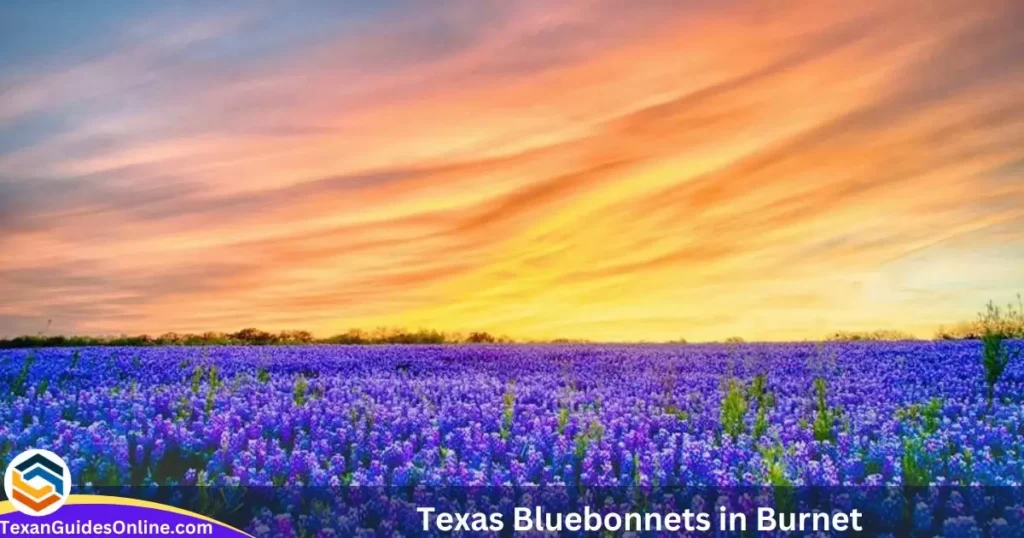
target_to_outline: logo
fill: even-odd
[[[22,513],[33,516],[44,516],[53,513],[65,503],[71,488],[71,478],[69,469],[63,460],[55,454],[46,450],[33,449],[23,452],[13,459],[7,468],[4,478],[4,491],[14,507]]]

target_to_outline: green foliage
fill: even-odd
[[[922,414],[921,411],[922,410],[921,405],[915,403],[903,408],[896,409],[895,418],[900,421],[908,423],[915,426],[919,423]]]
[[[765,408],[759,408],[756,415],[753,434],[755,438],[759,438],[763,436],[767,433],[769,423],[767,417],[767,412]]]
[[[36,397],[38,398],[43,396],[47,392],[49,383],[49,379],[42,379],[36,388]]]
[[[211,387],[207,392],[204,404],[204,411],[208,414],[212,412],[215,402],[216,391]]]
[[[790,511],[794,508],[793,483],[789,478],[784,459],[785,452],[780,442],[776,441],[773,445],[760,448],[767,481],[773,488],[773,492],[777,509],[781,511]]]
[[[725,392],[720,411],[720,421],[722,434],[735,438],[747,431],[747,411],[756,407],[753,436],[757,438],[763,437],[767,432],[769,423],[768,414],[775,403],[774,394],[768,390],[768,382],[766,374],[758,374],[754,378],[749,387],[744,388],[743,383],[731,378],[726,381]]]
[[[937,432],[940,425],[942,412],[944,404],[942,398],[934,397],[924,406],[917,404],[913,404],[904,408],[896,410],[895,416],[899,421],[907,423],[910,428],[920,429],[921,433],[927,436]]]
[[[757,374],[755,377],[750,386],[747,390],[748,398],[753,401],[759,403],[766,393],[767,377],[765,374]]]
[[[270,379],[270,373],[266,368],[260,367],[257,371],[257,380],[261,383],[265,384],[269,383]]]
[[[600,441],[604,433],[604,429],[598,420],[594,420],[585,431],[580,432],[576,435],[574,453],[576,460],[580,462],[584,458],[591,443]]]
[[[924,446],[923,441],[917,438],[913,438],[904,440],[903,453],[901,460],[903,484],[907,486],[917,487],[926,486],[931,482],[931,478],[928,472],[926,463],[927,457],[924,451]]]
[[[36,360],[36,357],[34,353],[29,353],[24,360],[21,368],[16,376],[11,382],[10,395],[16,397],[21,397],[26,395],[27,389],[27,384],[31,369]]]
[[[513,423],[515,408],[515,381],[510,381],[503,396],[503,409],[500,435],[503,440],[509,437]]]
[[[767,432],[769,424],[768,413],[775,404],[774,394],[767,390],[767,375],[758,373],[755,377],[751,385],[748,389],[748,398],[751,403],[756,406],[756,413],[753,434],[754,438],[758,439],[764,436]]]
[[[827,401],[827,384],[824,378],[819,377],[814,380],[814,385],[816,404],[816,413],[812,428],[815,440],[820,441],[835,441],[834,426],[837,418],[839,414],[838,411],[829,407]]]
[[[558,412],[558,431],[559,435],[563,435],[568,424],[570,416],[570,412],[569,407],[561,406]]]
[[[927,486],[931,481],[929,470],[929,456],[925,450],[925,444],[927,437],[937,432],[941,423],[942,410],[945,402],[941,399],[936,397],[929,400],[926,405],[914,404],[896,411],[896,418],[907,425],[909,431],[908,435],[903,441],[903,452],[901,460],[903,484],[907,486]],[[971,455],[968,450],[964,457],[969,467],[971,463]]]
[[[305,405],[307,398],[307,392],[310,385],[303,375],[299,375],[296,379],[293,388],[293,400],[296,405],[301,406]]]
[[[676,418],[681,421],[686,421],[689,417],[689,413],[673,405],[669,405],[664,408],[665,413]]]
[[[211,366],[209,372],[209,383],[210,387],[214,390],[218,389],[222,386],[222,382],[219,376],[219,368],[216,366]]]
[[[727,381],[725,396],[722,403],[720,414],[720,422],[723,434],[736,438],[740,435],[746,432],[745,416],[748,405],[742,386],[738,381],[731,379]]]
[[[924,420],[923,429],[924,433],[929,435],[937,432],[940,424],[943,405],[943,401],[939,398],[936,397],[931,399],[929,403],[924,409],[923,414]]]
[[[209,373],[209,382],[206,395],[204,409],[207,414],[211,413],[214,406],[217,390],[223,385],[219,377],[219,369],[215,366],[211,366]]]
[[[987,398],[989,410],[993,407],[994,400],[995,386],[1003,374],[1010,361],[1018,357],[1020,353],[1010,353],[1004,344],[1004,336],[994,332],[987,332],[982,338],[983,350],[982,361],[985,372],[985,380],[987,387]]]
[[[1005,339],[1024,336],[1024,305],[1015,308],[1011,303],[1005,311],[990,301],[986,306],[986,311],[978,314],[978,322],[981,334],[982,350],[982,363],[985,373],[986,393],[989,409],[993,408],[995,387],[1010,362],[1019,358],[1020,352],[1012,353],[1005,344]],[[1018,294],[1018,305],[1022,297]]]
[[[194,369],[191,380],[191,391],[194,395],[198,395],[202,378],[203,372],[202,367],[197,365]]]
[[[178,404],[175,417],[178,422],[185,422],[191,419],[193,412],[191,399],[187,395],[183,395]]]

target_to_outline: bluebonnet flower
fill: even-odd
[[[573,488],[619,486],[758,486],[770,483],[763,450],[778,443],[775,470],[796,486],[852,486],[876,490],[903,483],[906,440],[920,441],[914,458],[928,482],[963,491],[944,498],[931,491],[911,500],[883,493],[869,499],[835,499],[843,511],[860,505],[889,531],[906,525],[945,532],[1018,532],[1024,527],[1016,502],[987,495],[974,485],[1019,488],[1024,482],[1024,363],[1010,364],[1000,388],[1000,404],[988,412],[976,345],[970,342],[835,343],[836,371],[820,373],[807,358],[817,356],[813,344],[750,345],[747,350],[762,357],[757,371],[767,376],[774,404],[767,413],[768,428],[759,440],[752,435],[753,415],[746,417],[747,432],[734,437],[719,435],[723,377],[732,375],[749,387],[754,369],[740,368],[729,374],[720,346],[450,347],[429,346],[233,348],[39,349],[28,381],[51,380],[50,390],[11,398],[0,410],[0,445],[14,452],[30,447],[50,449],[66,457],[77,485],[196,485],[204,474],[208,483],[252,486],[522,486],[528,484]],[[359,513],[288,527],[270,517],[253,522],[252,530],[359,535]],[[833,441],[816,441],[812,429],[815,410],[813,378],[827,375],[828,401],[842,412]],[[933,399],[941,400],[937,429],[926,429],[910,410],[926,406]],[[0,372],[18,372],[28,351],[1,350]],[[678,506],[714,508],[721,499],[694,495],[678,499]],[[308,380],[306,399],[294,397],[298,376]],[[507,418],[505,397],[514,379],[514,404]],[[748,511],[751,499],[737,496],[729,504]],[[665,387],[666,368],[685,381]],[[214,385],[209,367],[217,365],[219,383]],[[68,368],[76,350],[80,355],[76,369]],[[260,381],[258,368],[266,368],[271,375]],[[193,391],[195,369],[201,374]]]

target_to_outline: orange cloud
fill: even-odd
[[[357,29],[285,46],[269,42],[287,26],[266,12],[190,21],[186,40],[169,28],[144,26],[163,38],[145,39],[126,29],[102,55],[71,65],[22,66],[0,118],[21,143],[0,155],[1,333],[37,332],[52,318],[54,331],[101,333],[306,328],[321,334],[380,325],[492,331],[523,337],[578,337],[605,340],[743,337],[773,339],[815,338],[830,330],[891,328],[927,334],[938,324],[965,317],[990,298],[1012,295],[1024,276],[1024,116],[1019,3],[994,0],[983,5],[948,2],[825,4],[799,1],[726,7],[653,3],[640,9],[616,2],[445,5],[385,13]]]

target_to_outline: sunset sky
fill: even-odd
[[[145,2],[3,3],[0,15],[0,334],[96,334],[302,329],[324,336],[353,328],[395,327],[490,331],[521,338],[571,337],[598,340],[718,339],[732,335],[768,340],[814,339],[834,330],[900,329],[928,337],[939,324],[971,318],[989,299],[1005,302],[1024,290],[1024,4],[1019,0],[867,2],[469,1],[460,2],[180,3]]]

